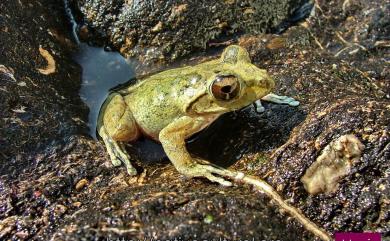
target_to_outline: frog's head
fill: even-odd
[[[224,50],[220,58],[220,59],[213,61],[213,65],[209,64],[205,66],[208,70],[209,73],[207,77],[207,90],[208,94],[199,99],[196,104],[192,105],[193,109],[198,113],[224,113],[242,108],[250,104],[268,94],[274,87],[274,80],[268,75],[267,71],[259,68],[251,63],[248,52],[242,47],[235,45],[231,45]]]

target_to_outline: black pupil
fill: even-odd
[[[226,93],[230,93],[231,91],[231,86],[229,85],[225,86],[224,85],[221,89],[222,92]]]
[[[236,77],[232,75],[227,75],[223,76],[217,76],[212,85],[211,86],[211,90],[214,97],[220,100],[222,100],[226,101],[231,100],[238,96],[240,91],[240,86],[237,77]]]

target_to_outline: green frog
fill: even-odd
[[[247,51],[242,47],[235,45],[231,45],[224,50],[220,58],[206,62],[197,65],[167,70],[148,77],[134,85],[111,92],[102,106],[98,119],[97,130],[104,142],[113,165],[117,166],[124,163],[130,175],[136,175],[136,170],[132,165],[124,143],[137,140],[141,136],[145,136],[161,143],[165,152],[177,171],[188,177],[204,177],[214,182],[228,186],[232,183],[216,175],[221,169],[205,160],[201,160],[190,155],[186,149],[185,141],[194,134],[202,130],[224,113],[240,109],[262,98],[279,103],[285,103],[296,106],[298,102],[291,98],[278,96],[270,93],[274,86],[274,81],[268,74],[266,70],[259,68],[252,64]]]

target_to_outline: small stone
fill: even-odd
[[[79,191],[81,190],[88,184],[88,180],[86,179],[80,179],[82,180],[78,181],[75,187],[76,190]]]
[[[90,32],[87,25],[84,25],[80,27],[79,30],[79,34],[78,32],[80,39],[84,40],[88,40],[89,36],[90,36]]]
[[[81,202],[74,202],[72,205],[75,207],[79,208],[82,204]]]
[[[285,47],[286,41],[286,39],[281,37],[279,37],[272,39],[266,46],[267,48],[272,50],[277,49],[279,49]]]
[[[60,216],[64,214],[67,210],[68,208],[66,206],[59,204],[57,205],[56,206],[54,212],[56,214]]]
[[[331,142],[323,149],[321,154],[311,166],[306,171],[301,180],[307,192],[313,195],[320,193],[324,193],[328,194],[334,192],[338,189],[339,183],[344,177],[350,174],[350,171],[353,165],[359,160],[363,150],[364,150],[364,146],[357,137],[351,134],[346,134]],[[354,174],[359,176],[359,173]]]
[[[163,23],[160,21],[150,30],[155,33],[158,32],[160,32],[161,31],[163,27]]]
[[[16,236],[21,239],[23,240],[27,239],[29,235],[28,231],[24,230],[22,231],[18,231],[20,232],[15,233],[15,237]]]

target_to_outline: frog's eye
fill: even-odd
[[[215,80],[213,82],[211,86],[211,92],[214,97],[219,100],[230,100],[234,98],[239,94],[240,90],[240,84],[238,80],[235,76],[231,75],[227,75],[229,76],[217,76]]]

